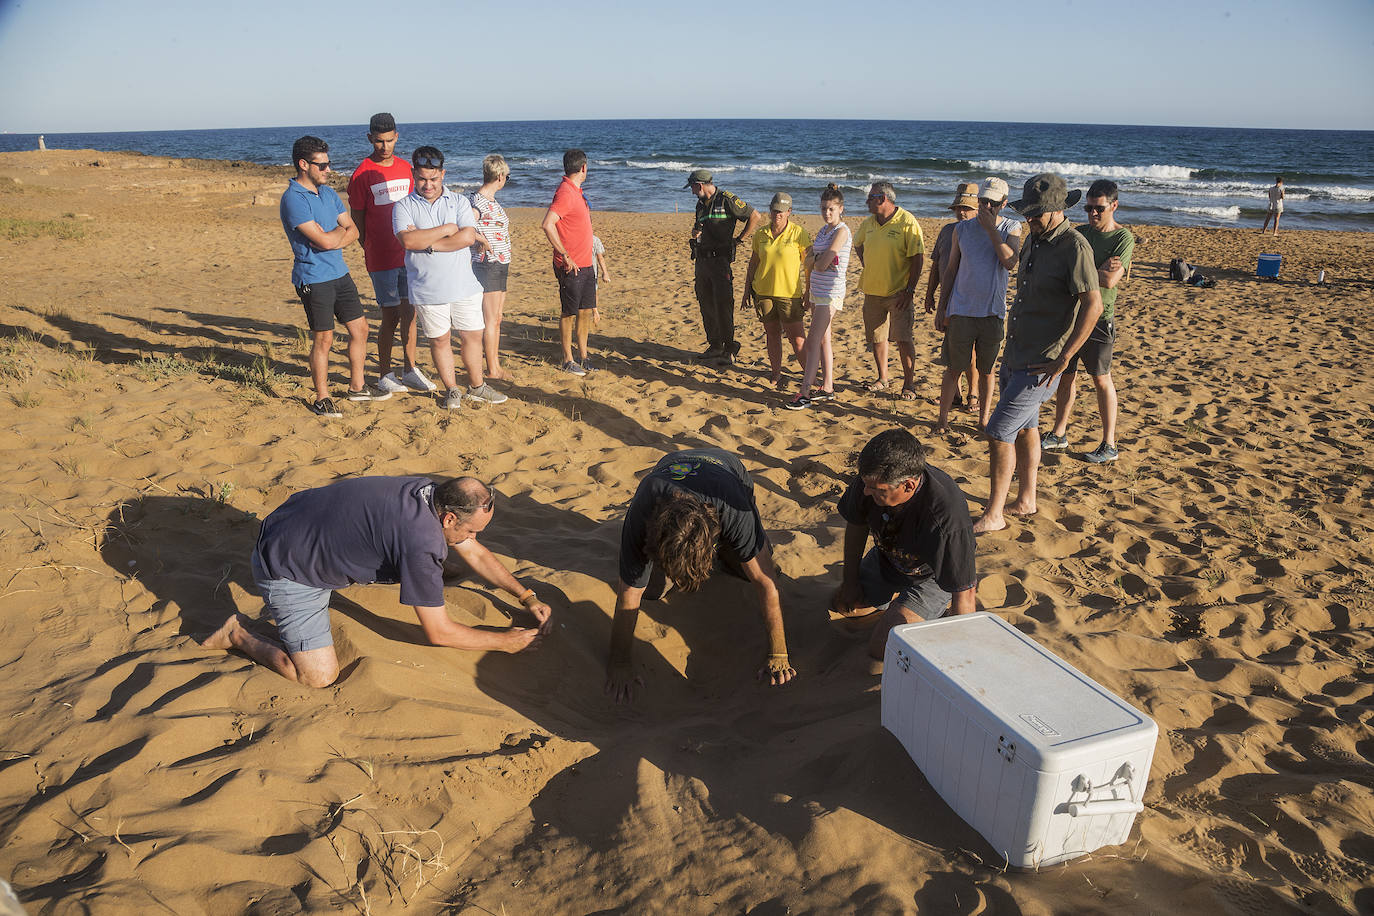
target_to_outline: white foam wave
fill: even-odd
[[[1044,172],[1053,172],[1063,176],[1122,179],[1160,179],[1189,180],[1193,171],[1186,166],[1163,165],[1158,164],[1143,166],[1111,166],[1066,162],[1024,162],[1012,160],[983,160],[970,163],[975,170],[1005,173],[1033,175]]]
[[[796,168],[792,162],[788,161],[781,163],[771,163],[749,166],[748,168],[753,171],[776,173],[788,171]]]
[[[1194,214],[1219,219],[1234,220],[1239,219],[1241,211],[1239,206],[1219,207],[1211,207],[1203,206],[1199,207],[1184,206],[1166,208],[1174,212]]]
[[[693,163],[673,160],[661,161],[648,161],[626,160],[625,165],[632,168],[643,169],[652,169],[672,171],[691,171],[694,167]]]
[[[1316,185],[1306,188],[1309,192],[1308,197],[1324,198],[1328,199],[1364,201],[1374,200],[1374,189],[1353,187]],[[1300,199],[1292,191],[1285,191],[1286,198]]]

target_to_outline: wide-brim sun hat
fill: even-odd
[[[956,210],[964,207],[976,210],[978,206],[977,194],[979,186],[975,183],[961,183],[956,186],[956,192],[953,202],[947,209]]]
[[[1081,191],[1077,189],[1070,191],[1062,177],[1053,173],[1040,173],[1025,182],[1022,198],[1010,204],[1012,208],[1023,216],[1030,217],[1037,216],[1047,212],[1054,212],[1066,210],[1074,206],[1081,197]]]

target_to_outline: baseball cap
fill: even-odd
[[[772,198],[769,206],[770,212],[785,212],[792,210],[792,198],[787,192],[778,192]]]
[[[713,177],[711,171],[704,169],[698,169],[691,172],[687,182],[683,187],[688,188],[694,183],[709,184],[713,184]]]
[[[1006,181],[996,177],[989,177],[983,181],[979,187],[977,197],[994,201],[1002,201],[1008,197],[1009,187]]]

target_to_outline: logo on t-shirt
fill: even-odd
[[[401,178],[373,184],[370,188],[375,206],[384,206],[393,204],[407,196],[410,192],[410,183],[408,179]]]

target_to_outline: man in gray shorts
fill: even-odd
[[[1017,295],[1010,312],[1006,343],[1000,369],[1000,398],[985,428],[990,450],[990,494],[985,510],[973,526],[975,534],[1006,528],[1005,514],[1027,516],[1036,513],[1036,478],[1040,459],[1039,416],[1040,406],[1054,394],[1061,375],[1089,335],[1103,307],[1091,248],[1062,212],[1079,201],[1080,191],[1069,192],[1061,176],[1045,172],[1026,181],[1021,199],[1010,205],[1026,217],[1031,236],[1020,252]],[[1021,480],[1017,499],[1008,506],[1006,502],[1013,474]]]
[[[926,463],[927,450],[906,430],[892,429],[876,435],[859,453],[857,474],[838,503],[838,511],[845,521],[843,581],[832,602],[832,610],[849,624],[876,623],[868,649],[873,657],[882,659],[888,633],[895,625],[975,611],[975,547],[966,498],[950,476]],[[870,535],[875,543],[873,549],[864,553]]]
[[[483,483],[470,476],[440,484],[421,477],[362,477],[296,493],[264,520],[251,560],[254,578],[279,631],[280,641],[262,638],[245,628],[243,615],[233,614],[201,645],[213,649],[235,648],[288,679],[312,687],[327,687],[338,677],[339,665],[332,638],[328,606],[333,590],[359,584],[400,583],[400,602],[413,606],[428,644],[464,649],[518,652],[528,647],[549,627],[550,607],[524,588],[476,537],[492,521],[495,494]],[[483,580],[513,596],[532,615],[538,626],[494,630],[467,626],[451,620],[444,605],[444,564],[450,548]]]
[[[956,224],[939,307],[935,319],[936,329],[947,333],[949,357],[942,379],[937,434],[947,433],[950,410],[958,390],[958,376],[976,354],[975,372],[979,403],[979,429],[985,428],[991,414],[992,372],[1003,337],[1009,272],[1016,264],[1021,245],[1021,224],[1000,214],[1007,200],[1008,184],[999,178],[988,178],[979,186],[977,218]]]

